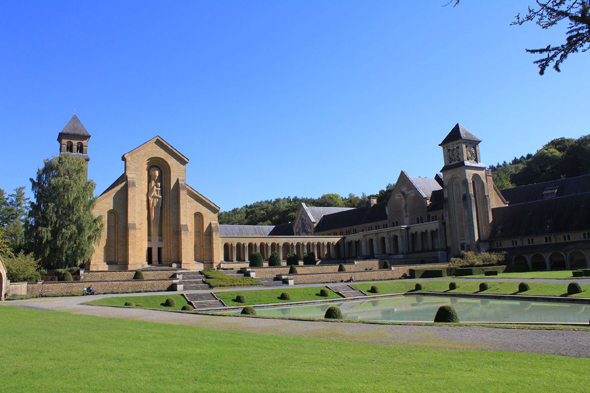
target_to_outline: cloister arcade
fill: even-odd
[[[590,268],[590,250],[573,249],[575,250],[540,252],[529,254],[519,254],[512,257],[512,263],[516,265],[528,265],[529,270],[568,270],[585,269]]]
[[[299,258],[303,258],[304,254],[311,252],[315,253],[317,259],[337,259],[345,257],[342,249],[340,237],[333,237],[323,236],[321,237],[308,237],[276,238],[272,237],[260,238],[235,237],[235,238],[222,237],[224,262],[237,262],[248,261],[250,255],[255,252],[260,252],[265,260],[268,260],[272,252],[277,252],[282,260],[285,260],[289,254],[296,254]]]

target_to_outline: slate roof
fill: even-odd
[[[302,203],[303,207],[308,213],[312,221],[316,223],[320,222],[323,216],[325,215],[353,209],[354,208],[331,207],[309,207],[304,203]]]
[[[407,176],[412,183],[417,189],[419,191],[423,198],[431,198],[432,191],[441,190],[442,188],[436,178],[431,178],[413,177]]]
[[[556,251],[568,251],[573,250],[586,249],[590,248],[590,241],[585,240],[581,241],[556,242],[539,244],[513,247],[493,247],[494,251],[506,251],[513,255],[517,254],[540,253]]]
[[[250,236],[254,237],[273,236],[293,236],[292,222],[275,226],[251,225],[220,225],[220,236],[234,236],[245,237]]]
[[[337,229],[387,220],[387,214],[386,210],[387,202],[382,202],[376,204],[371,207],[367,206],[354,209],[350,209],[332,214],[324,215],[320,222],[316,227],[314,231],[319,232],[329,231]]]
[[[497,239],[576,231],[586,230],[590,229],[590,192],[579,194],[511,205],[492,209],[493,218],[491,239]]]
[[[64,128],[60,133],[61,134],[80,136],[90,137],[90,135],[80,121],[76,115],[74,114],[70,120]]]
[[[445,138],[439,145],[440,146],[456,141],[461,140],[467,140],[477,142],[481,142],[481,140],[479,139],[460,124],[458,122]]]
[[[509,202],[510,205],[541,200],[543,199],[543,192],[558,188],[555,197],[560,197],[590,192],[590,175],[581,176],[556,180],[508,189],[502,190],[500,191],[505,199]]]

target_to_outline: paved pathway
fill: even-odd
[[[59,311],[93,316],[147,321],[253,333],[318,338],[389,345],[405,345],[419,347],[540,353],[576,357],[590,357],[590,331],[556,330],[528,330],[505,328],[486,328],[434,326],[383,325],[352,323],[315,322],[232,317],[209,316],[140,309],[87,306],[79,303],[102,297],[119,296],[130,296],[128,295],[101,295],[89,297],[55,298],[46,298],[4,302],[3,306],[16,306]],[[162,291],[154,294],[163,295]]]

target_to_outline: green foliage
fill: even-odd
[[[241,312],[242,315],[256,315],[256,309],[255,311],[254,307],[248,306],[246,307],[244,307]]]
[[[73,281],[73,279],[72,275],[69,271],[65,271],[62,278],[62,281]]]
[[[290,294],[287,292],[283,292],[282,294],[281,292],[280,299],[283,300],[290,300],[291,298]]]
[[[289,274],[298,274],[297,269],[295,265],[291,265],[289,270]]]
[[[280,256],[278,252],[274,251],[275,252],[271,252],[271,253],[268,260],[268,266],[281,266],[281,260]]]
[[[423,289],[423,285],[420,283],[416,283],[414,289],[415,291],[419,291]]]
[[[374,285],[370,288],[369,292],[374,293],[379,293],[379,287],[378,287]]]
[[[442,305],[438,310],[435,316],[434,321],[436,323],[459,323],[459,319],[456,310],[450,305]]]
[[[382,265],[382,269],[390,269],[391,267],[390,262],[388,260],[384,260]]]
[[[568,295],[571,295],[584,292],[583,291],[583,290],[579,283],[575,282],[572,282],[568,284],[567,291]]]
[[[488,284],[484,282],[485,283],[480,283],[479,286],[479,291],[485,291],[489,289],[489,285]]]
[[[38,272],[39,264],[32,254],[25,254],[23,250],[15,256],[5,257],[4,261],[7,272],[7,278],[12,282],[35,282],[41,279],[40,273]]]
[[[338,272],[345,272],[346,270],[345,266],[343,265],[345,264],[340,263],[338,268]]]
[[[190,305],[186,304],[188,305],[184,305],[181,309],[181,310],[186,311],[193,311],[194,309],[194,307]]]
[[[176,302],[174,298],[169,297],[165,300],[164,305],[166,307],[176,307]]]
[[[529,284],[525,282],[520,282],[518,288],[518,292],[525,292],[530,290],[530,288]]]
[[[287,265],[298,265],[299,261],[299,257],[295,254],[288,254],[286,260]]]
[[[305,254],[303,258],[304,265],[314,265],[318,262],[317,261],[315,254],[316,253],[310,252],[306,254]]]
[[[323,288],[321,290],[320,288],[319,295],[323,297],[328,297],[329,295],[329,291],[327,289]]]
[[[6,197],[4,190],[0,189],[0,256],[6,257],[10,257],[19,253],[26,247],[24,231],[30,204],[29,199],[25,196],[24,187],[19,187]]]
[[[246,300],[245,296],[240,294],[241,295],[237,295],[235,301],[239,303],[245,303],[246,301]]]
[[[29,225],[26,230],[26,237],[31,244],[35,255],[45,268],[61,268],[73,266],[78,266],[91,258],[93,251],[93,245],[99,241],[102,228],[102,217],[94,217],[92,212],[96,201],[93,195],[95,187],[94,182],[86,180],[86,169],[84,159],[71,155],[61,155],[45,161],[44,167],[38,171],[36,180],[31,179],[32,189],[35,199],[31,204],[29,216]]]
[[[580,270],[576,271],[573,271],[572,274],[573,277],[583,277],[584,275],[584,271]]]
[[[498,275],[498,271],[496,270],[486,270],[485,272],[484,270],[484,275],[487,276],[496,276]]]
[[[127,301],[126,303],[125,301],[125,306],[128,307],[134,307],[134,303],[133,302]]]
[[[326,319],[343,319],[342,313],[340,309],[336,306],[330,306],[326,311],[324,317]]]
[[[141,303],[137,303],[136,306],[136,307],[141,308],[145,306]]]
[[[259,252],[255,252],[250,255],[249,260],[249,266],[252,267],[263,267],[264,265],[264,260],[262,254]]]
[[[207,277],[206,283],[212,287],[222,287],[245,286],[262,285],[260,281],[254,278],[248,277],[239,277],[228,275],[220,271],[212,269],[207,269],[201,272]]]
[[[507,256],[507,252],[495,253],[491,253],[485,252],[477,253],[470,251],[464,251],[459,258],[452,258],[449,265],[452,267],[460,267],[483,266],[489,266],[493,265],[504,264],[506,260]]]
[[[134,275],[133,279],[136,280],[142,280],[144,279],[144,275],[142,271],[141,270],[137,270]]]
[[[457,283],[455,282],[450,282],[449,285],[449,290],[455,290],[457,287]]]

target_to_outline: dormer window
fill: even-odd
[[[548,187],[550,188],[546,188],[543,192],[543,199],[548,199],[555,198],[559,187]]]

